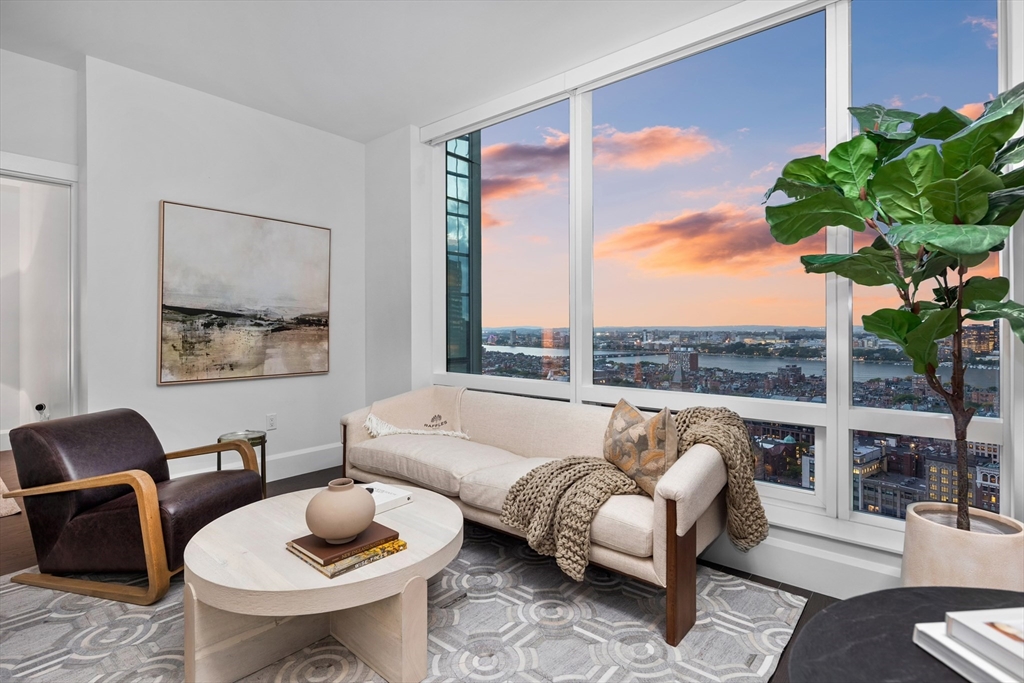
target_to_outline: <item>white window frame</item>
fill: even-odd
[[[600,87],[820,11],[825,12],[826,144],[829,149],[850,137],[852,58],[851,0],[748,0],[495,101],[421,128],[420,141],[433,145],[433,188],[445,187],[444,141],[567,99],[570,104],[570,383],[446,372],[445,204],[435,196],[432,219],[433,383],[575,402],[613,404],[623,397],[640,407],[681,409],[699,405],[728,407],[748,419],[812,426],[816,429],[815,486],[813,490],[756,482],[771,524],[894,553],[902,553],[904,521],[852,510],[851,436],[854,430],[937,438],[952,438],[952,426],[947,415],[852,406],[852,283],[833,274],[826,275],[826,394],[830,400],[826,405],[741,397],[601,386],[593,383],[593,254],[592,92]],[[974,418],[967,438],[1000,445],[1003,454],[1001,481],[1013,484],[1000,490],[1001,512],[1019,517],[1024,513],[1024,434],[1014,434],[1011,424],[1024,421],[1024,355],[1005,323],[999,341],[1004,353],[1000,378],[1001,418]],[[1007,0],[999,0],[999,91],[1024,79],[1024,5]],[[1024,239],[1019,222],[1000,258],[1002,271],[1010,277],[1012,298],[1024,301],[1024,277],[1012,277],[1024,263]],[[847,254],[853,246],[849,230],[827,228],[828,250]]]

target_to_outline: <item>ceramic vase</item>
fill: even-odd
[[[354,485],[353,480],[349,478],[339,478],[329,482],[327,489],[316,494],[307,505],[305,516],[307,526],[314,535],[332,544],[342,544],[351,541],[372,523],[375,512],[375,505],[372,495],[362,487]]]
[[[909,505],[907,511],[901,577],[903,586],[955,586],[1024,591],[1024,525],[1014,519],[977,508],[970,508],[971,532],[956,529],[956,504],[924,501]]]

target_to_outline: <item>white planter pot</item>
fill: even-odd
[[[908,505],[901,576],[903,586],[959,586],[1024,591],[1024,525],[1014,519],[976,508],[969,509],[973,529],[991,524],[1005,533],[986,533],[979,531],[963,531],[955,528],[956,504],[924,501]],[[947,524],[929,519],[928,514],[945,513]]]

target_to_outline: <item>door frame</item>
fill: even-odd
[[[69,338],[67,366],[68,371],[69,403],[72,416],[86,411],[83,391],[81,341],[81,249],[83,245],[79,233],[79,175],[77,166],[8,152],[0,152],[0,175],[16,179],[66,186],[70,191],[69,224],[69,263],[68,320]],[[8,430],[1,430],[0,435],[0,450],[10,450]]]

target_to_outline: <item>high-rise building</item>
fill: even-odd
[[[692,373],[699,370],[699,354],[696,352],[690,352],[689,355],[689,369]]]
[[[998,349],[998,321],[995,321],[989,325],[978,324],[965,326],[963,332],[963,346],[974,353],[983,355],[988,354]]]
[[[875,445],[855,445],[853,449],[853,484],[852,489],[854,510],[865,510],[861,496],[861,481],[882,471],[882,451],[880,447]]]

